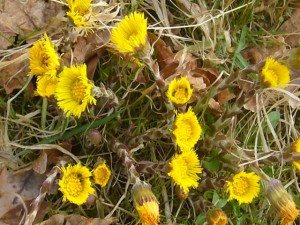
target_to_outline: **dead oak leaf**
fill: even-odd
[[[2,168],[0,172],[0,191],[1,195],[0,200],[0,222],[4,222],[2,218],[13,218],[9,215],[9,212],[14,213],[14,208],[19,207],[21,201],[17,196],[21,197],[23,201],[29,201],[35,199],[39,194],[39,190],[45,178],[45,175],[41,175],[36,173],[29,167],[23,170],[16,173],[9,171],[5,168]],[[19,218],[15,217],[15,221],[20,221],[21,217]]]

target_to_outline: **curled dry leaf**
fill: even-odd
[[[15,89],[19,89],[23,87],[24,83],[23,79],[27,74],[27,66],[28,62],[27,57],[29,56],[25,53],[17,53],[8,58],[8,60],[4,62],[0,62],[0,86],[2,86],[5,90],[7,94],[11,94]]]
[[[47,220],[37,224],[35,225],[63,225],[67,224],[72,225],[108,225],[112,224],[117,221],[116,218],[112,217],[104,218],[103,219],[97,218],[88,218],[78,215],[73,214],[69,215],[57,214],[52,216]]]
[[[289,19],[284,22],[280,28],[280,32],[281,31],[288,34],[289,33],[294,33],[290,35],[289,35],[285,38],[285,42],[291,46],[292,47],[294,47],[299,44],[300,34],[299,36],[300,26],[299,22],[300,20],[300,9],[298,8],[299,9],[295,9]]]
[[[20,222],[22,215],[19,217],[14,217],[9,215],[9,213],[15,213],[14,209],[20,205],[22,201],[24,202],[32,200],[39,195],[39,190],[45,178],[45,175],[41,175],[36,173],[30,167],[16,173],[9,171],[5,168],[2,168],[0,172],[0,194],[1,192],[0,201],[0,222],[4,222],[3,219],[8,218],[14,218],[16,222]],[[20,198],[16,197],[19,196]],[[21,202],[20,197],[22,200]]]
[[[110,36],[109,32],[105,30],[98,30],[98,31],[87,36],[86,37],[80,36],[76,39],[76,44],[75,42],[73,46],[74,50],[73,51],[74,63],[79,64],[86,63],[87,65],[87,71],[89,79],[92,79],[94,75],[99,58],[104,52],[105,50],[104,46],[109,42]],[[70,54],[66,54],[63,56],[64,64],[68,66],[71,60],[71,56]]]
[[[47,166],[47,155],[45,151],[42,151],[38,158],[32,163],[32,167],[35,172],[39,174],[44,174],[46,172]]]
[[[27,0],[25,1],[13,0],[3,0],[1,5],[0,12],[0,28],[1,32],[0,45],[0,49],[5,49],[13,43],[17,35],[23,36],[27,36],[37,30],[41,29],[49,24],[49,19],[56,16],[60,10],[62,12],[62,4],[58,4],[53,1]],[[5,37],[3,39],[2,35]]]
[[[236,97],[235,94],[231,93],[228,89],[224,89],[220,91],[218,95],[218,101],[220,105],[222,105],[226,102],[227,102],[232,99]]]

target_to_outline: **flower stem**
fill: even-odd
[[[43,98],[42,107],[41,123],[42,130],[43,129],[45,129],[46,125],[46,121],[47,109],[48,103],[47,98]]]

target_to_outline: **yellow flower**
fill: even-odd
[[[226,225],[227,223],[227,215],[220,209],[214,208],[216,209],[214,209],[210,211],[209,210],[208,217],[208,225]]]
[[[199,139],[201,135],[202,131],[202,129],[195,114],[194,113],[190,107],[187,113],[178,113],[175,122],[175,128],[173,132],[175,139],[176,143],[180,148],[183,151],[187,150],[192,149]]]
[[[86,65],[84,63],[83,65],[73,66],[70,68],[65,67],[63,71],[60,73],[55,95],[59,106],[66,114],[68,118],[71,114],[77,117],[80,117],[82,112],[86,110],[88,104],[96,104],[96,99],[92,95],[93,84],[88,80],[87,75]]]
[[[133,54],[136,53],[144,48],[146,44],[147,34],[147,19],[144,18],[144,14],[142,13],[133,12],[128,16],[127,16],[119,22],[115,28],[113,28],[111,36],[111,42],[114,46],[117,51],[121,53],[129,54]]]
[[[290,81],[290,72],[287,66],[279,62],[272,58],[268,58],[266,61],[264,66],[262,70],[261,77],[263,84],[267,87],[276,87],[280,85],[285,88]]]
[[[184,104],[188,102],[192,95],[193,90],[192,89],[188,80],[186,77],[181,77],[183,78],[172,80],[168,87],[167,96],[171,101],[177,104]]]
[[[197,175],[202,173],[202,169],[200,163],[200,162],[196,153],[194,150],[191,149],[186,151],[181,154],[177,154],[174,156],[169,164],[169,171],[168,175],[172,178],[176,185],[180,186],[181,189],[186,193],[188,193],[190,188],[196,188],[198,185],[198,180],[201,178]]]
[[[292,225],[295,220],[299,215],[300,211],[298,210],[297,209],[292,197],[291,196],[285,189],[279,180],[271,178],[271,179],[268,184],[266,190],[266,195],[272,206],[280,216],[281,218],[281,225]]]
[[[109,180],[111,175],[111,171],[104,162],[103,162],[96,167],[93,172],[93,176],[95,183],[99,184],[102,187],[106,186],[106,185]]]
[[[51,77],[52,76],[41,76],[37,81],[37,88],[36,93],[40,96],[44,98],[48,98],[54,95],[55,93],[56,87],[58,80],[59,79],[55,76]]]
[[[72,165],[68,165],[68,167],[62,167],[61,169],[63,174],[62,178],[58,181],[59,189],[63,195],[63,201],[67,200],[75,204],[80,205],[86,202],[89,196],[89,195],[94,193],[94,189],[91,186],[91,182],[89,177],[92,175],[88,168],[79,164],[73,166]]]
[[[293,152],[295,152],[300,153],[300,138],[298,138],[294,144],[293,143],[292,148]],[[293,164],[296,169],[300,170],[300,161],[294,161]]]
[[[56,52],[54,48],[54,46],[49,39],[46,33],[45,33],[43,38],[34,43],[30,50],[29,51],[29,56],[30,64],[29,66],[30,70],[29,74],[31,75],[35,75],[40,76],[45,75],[56,76],[57,72],[57,70],[60,66],[59,57]]]
[[[144,225],[157,225],[160,219],[159,216],[159,205],[157,200],[155,196],[151,190],[151,186],[146,183],[139,181],[137,181],[134,185],[132,189],[132,194],[135,208],[137,211],[139,215],[141,224]]]
[[[226,181],[226,183],[225,187],[227,192],[229,192],[229,196],[228,200],[236,199],[239,203],[239,204],[244,203],[251,203],[255,197],[257,197],[260,191],[260,186],[259,182],[261,177],[257,176],[254,172],[247,173],[243,171],[242,171],[232,177],[231,181]]]
[[[67,15],[72,19],[74,24],[78,27],[85,27],[90,26],[94,23],[89,21],[91,16],[92,16],[91,13],[92,9],[91,4],[92,0],[67,0],[67,1],[70,11],[67,12]]]

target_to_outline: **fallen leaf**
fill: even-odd
[[[62,12],[62,4],[58,4],[53,1],[27,0],[25,1],[13,0],[3,0],[0,11],[0,28],[1,32],[0,43],[0,49],[5,49],[9,46],[14,42],[15,36],[19,35],[24,36],[28,36],[33,33],[33,31],[41,30],[41,29],[49,24],[49,19],[56,16],[60,10]]]
[[[235,94],[231,93],[227,88],[222,90],[218,93],[218,101],[220,105],[222,105],[226,102],[227,102],[232,99],[236,97]]]
[[[74,215],[71,215],[57,214],[52,216],[47,220],[37,224],[35,225],[66,225],[64,224],[73,225],[109,225],[114,223],[118,220],[117,219],[113,217],[103,218],[104,219],[96,218],[88,218],[78,215],[72,214]]]
[[[38,158],[32,163],[32,167],[35,172],[39,174],[44,174],[46,172],[47,166],[47,153],[44,151],[42,151]]]
[[[15,218],[22,218],[22,216],[24,213],[24,206],[20,204],[14,208],[7,212],[1,219],[5,224],[14,225],[18,225],[20,224],[20,220]],[[37,222],[41,221],[48,211],[48,209],[52,203],[50,202],[42,201],[41,205],[37,213],[37,216],[35,220]],[[25,201],[26,208],[30,208],[32,203],[32,200]],[[0,223],[1,225],[1,221]]]
[[[9,171],[5,168],[2,168],[0,172],[0,191],[1,195],[0,200],[0,222],[3,222],[3,218],[14,218],[8,212],[15,213],[13,209],[20,206],[21,202],[17,196],[19,196],[24,202],[32,200],[39,195],[39,190],[45,178],[45,175],[41,175],[34,172],[31,167],[29,167],[15,173]],[[22,217],[14,217],[16,221],[20,221]]]
[[[288,20],[285,21],[281,26],[279,30],[282,32],[287,33],[293,33],[293,34],[286,36],[285,41],[288,44],[292,47],[294,47],[299,44],[300,34],[299,36],[300,26],[299,22],[300,20],[300,9],[295,9],[292,13]]]
[[[221,106],[220,105],[215,99],[211,98],[212,99],[209,99],[208,105],[211,112],[212,113],[217,116],[220,116],[222,112]]]
[[[3,62],[0,63],[0,86],[2,86],[5,90],[7,94],[11,94],[15,89],[19,89],[23,87],[24,83],[23,79],[27,74],[27,67],[28,61],[27,57],[28,57],[26,53],[16,53],[7,59],[7,61]]]

